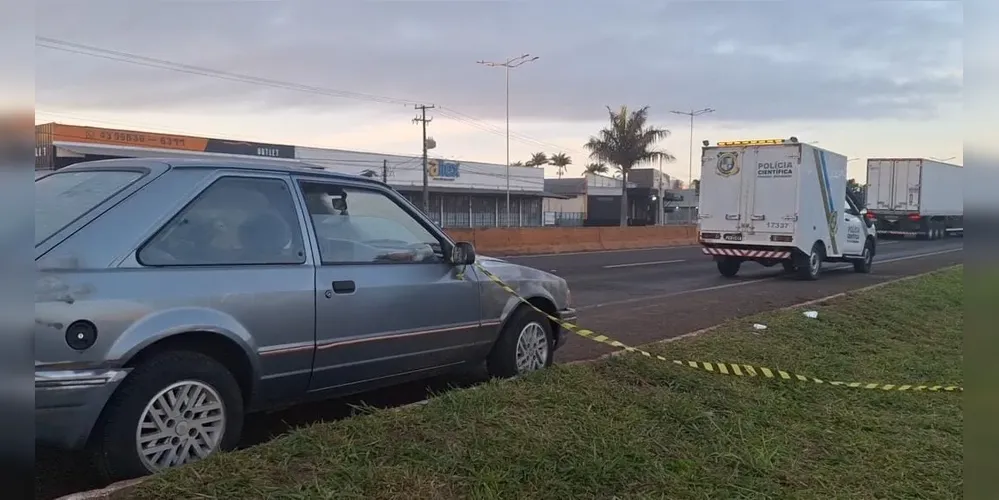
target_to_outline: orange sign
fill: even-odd
[[[146,132],[68,125],[54,123],[52,130],[52,141],[63,142],[71,142],[167,149],[204,152],[207,148],[209,139],[189,136],[160,134]]]

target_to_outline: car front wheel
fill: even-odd
[[[552,364],[554,344],[551,323],[545,316],[530,308],[522,305],[506,323],[487,361],[487,367],[490,375],[499,378],[506,378],[529,373],[548,367]]]
[[[91,440],[91,450],[98,473],[107,481],[117,481],[141,476],[200,460],[218,451],[233,449],[238,444],[243,422],[243,401],[239,385],[227,369],[211,357],[192,351],[168,351],[143,362],[130,373],[105,409]]]

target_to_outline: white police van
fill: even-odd
[[[727,277],[735,276],[744,262],[756,262],[768,267],[780,264],[788,271],[797,273],[802,279],[817,280],[824,262],[852,262],[857,272],[870,273],[877,242],[875,233],[864,216],[864,211],[847,196],[847,157],[799,141],[792,137],[783,139],[719,142],[712,146],[707,140],[702,150],[702,169],[699,206],[699,239],[704,253],[713,257],[721,274]]]

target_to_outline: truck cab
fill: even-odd
[[[788,271],[810,280],[818,279],[823,262],[852,261],[857,272],[870,272],[876,248],[876,238],[859,206],[846,195],[846,157],[799,141],[793,137],[788,139],[775,139],[721,142],[713,146],[706,141],[702,150],[702,175],[700,188],[699,237],[704,253],[716,261],[720,273],[727,277],[735,277],[744,262],[755,262],[767,267],[781,264]]]

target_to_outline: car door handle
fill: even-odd
[[[332,284],[333,292],[339,294],[352,293],[356,290],[356,286],[354,281],[348,280],[343,281],[334,281]]]

